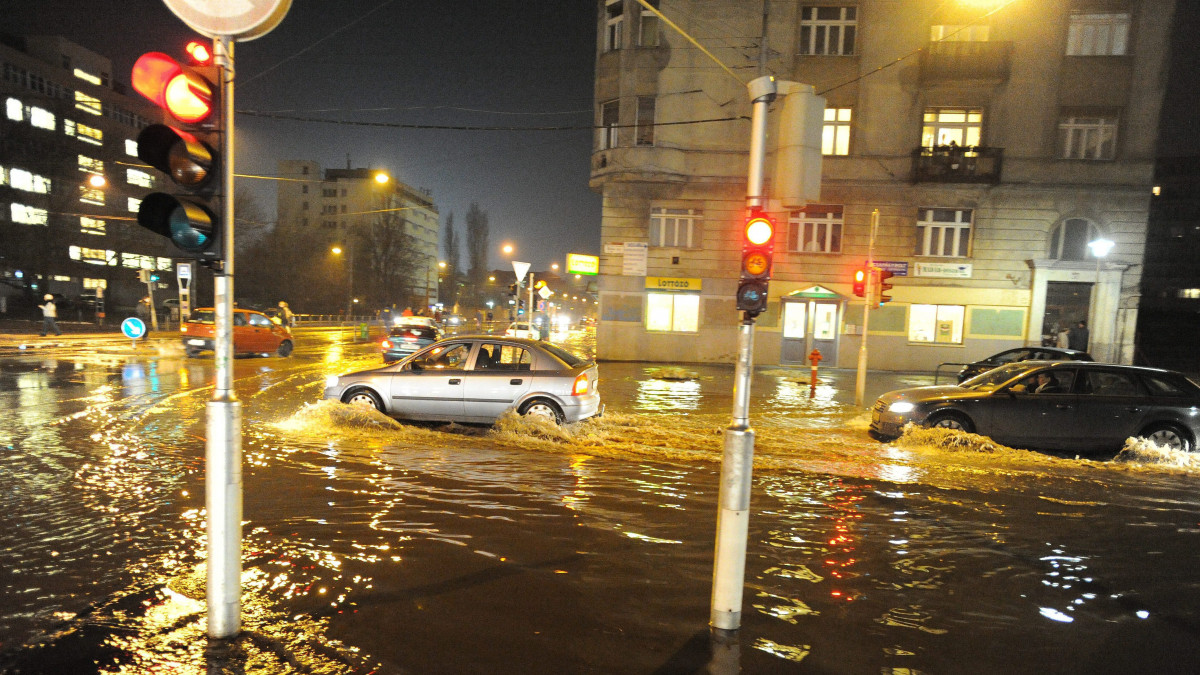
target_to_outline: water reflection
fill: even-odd
[[[649,412],[665,412],[698,409],[701,397],[701,387],[698,381],[674,381],[651,379],[638,382],[636,398],[634,402],[634,409]]]

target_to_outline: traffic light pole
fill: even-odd
[[[877,282],[873,258],[873,249],[878,222],[879,213],[878,209],[874,209],[872,213],[864,294],[864,311],[862,329],[858,359],[855,396],[855,407],[862,407],[864,403],[868,358],[868,349],[867,345],[870,310],[873,302],[875,293],[874,286]]]
[[[710,627],[716,631],[734,631],[740,628],[753,463],[754,432],[749,423],[750,386],[753,369],[754,317],[747,311],[739,327],[737,360],[735,368],[732,419],[724,434],[723,455],[718,499],[719,503],[710,616]],[[775,98],[776,86],[773,76],[761,76],[748,84],[752,104],[751,137],[747,192],[747,206],[752,209],[767,206],[763,192],[766,136],[769,103]]]
[[[234,289],[234,40],[228,36],[214,37],[215,62],[219,67],[222,110],[221,122],[224,126],[221,144],[220,178],[222,187],[221,224],[225,229],[223,240],[223,267],[214,274],[215,302],[215,354],[216,376],[213,396],[207,407],[206,479],[207,535],[207,628],[209,637],[218,639],[236,636],[240,631],[240,603],[242,498],[241,405],[234,390],[232,328]]]

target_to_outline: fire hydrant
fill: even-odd
[[[809,354],[808,358],[811,363],[810,399],[815,395],[815,388],[817,384],[817,379],[818,363],[822,360],[822,356],[819,350],[815,349]]]

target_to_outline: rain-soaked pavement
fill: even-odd
[[[754,376],[752,417],[757,439],[742,629],[731,644],[713,644],[707,628],[722,430],[730,423],[732,367],[601,363],[606,416],[562,429],[508,418],[494,428],[400,425],[380,416],[320,401],[323,376],[379,362],[370,346],[350,344],[343,332],[311,330],[293,357],[237,359],[236,388],[243,405],[245,459],[243,633],[230,650],[206,652],[204,600],[204,409],[211,392],[212,359],[183,359],[173,343],[127,351],[73,348],[0,358],[0,570],[0,673],[891,673],[1109,673],[1200,672],[1200,459],[1149,449],[1089,459],[1049,456],[928,430],[886,445],[867,438],[865,412],[852,406],[854,373],[828,372],[810,399],[807,370],[759,369]],[[870,394],[931,380],[918,375],[873,378]]]

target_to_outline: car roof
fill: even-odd
[[[1102,369],[1112,369],[1130,372],[1166,374],[1185,376],[1182,372],[1172,370],[1140,366],[1089,361],[1026,360],[1018,363],[1027,365],[1031,369],[1035,367],[1046,366],[1053,368],[1080,368],[1093,370]]]

